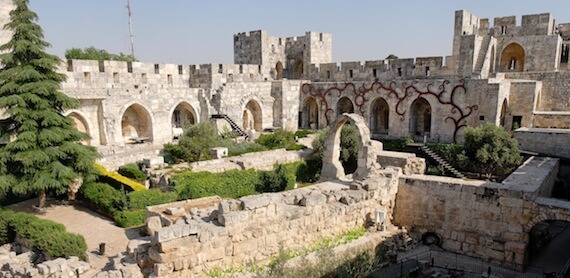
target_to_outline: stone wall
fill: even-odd
[[[538,196],[548,196],[558,172],[558,160],[549,158],[531,158],[501,183],[464,180],[442,177],[414,175],[404,176],[400,179],[399,191],[397,196],[394,221],[396,225],[423,232],[436,232],[443,237],[443,248],[450,251],[486,259],[504,265],[521,269],[525,262],[526,247],[528,243],[529,221],[537,216],[538,210],[533,209]]]
[[[0,0],[0,28],[0,41],[0,45],[4,45],[5,44],[11,39],[12,33],[7,31],[8,30],[4,30],[3,26],[9,22],[10,18],[9,13],[13,8],[13,4],[12,0]]]
[[[520,128],[515,131],[515,138],[519,143],[519,149],[526,151],[539,153],[546,155],[570,159],[570,130],[562,129],[527,128]]]
[[[150,258],[154,263],[154,274],[161,277],[186,277],[193,274],[203,273],[216,266],[223,267],[254,261],[265,261],[278,253],[280,246],[292,250],[302,248],[324,237],[337,235],[343,232],[367,224],[372,224],[378,213],[386,216],[385,224],[389,226],[391,213],[396,192],[399,172],[395,170],[385,170],[376,188],[350,190],[348,186],[341,183],[326,183],[286,192],[264,194],[245,197],[235,200],[223,200],[218,207],[186,210],[175,220],[168,220],[172,225],[157,229],[152,238],[152,245],[149,251]],[[147,221],[157,223],[163,223],[168,221],[156,221],[151,219]]]

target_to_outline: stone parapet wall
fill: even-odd
[[[375,222],[379,213],[386,217],[383,224],[388,225],[397,190],[398,177],[401,172],[396,169],[385,169],[375,186],[367,186],[368,190],[360,189],[350,189],[346,184],[330,182],[291,191],[248,196],[235,200],[223,200],[217,208],[185,209],[176,220],[170,219],[171,225],[157,229],[152,238],[152,244],[148,254],[154,263],[154,275],[162,277],[187,277],[194,274],[202,274],[215,267],[224,267],[256,261],[265,261],[278,253],[281,247],[294,250],[305,247],[325,237],[337,235],[366,224],[371,225]],[[148,222],[158,223],[151,217]]]
[[[436,232],[443,238],[443,249],[485,259],[511,267],[521,269],[525,262],[525,254],[528,241],[529,221],[536,217],[535,199],[551,186],[558,171],[558,160],[547,158],[531,158],[502,183],[457,179],[453,178],[415,175],[403,176],[400,180],[399,191],[396,202],[394,224],[423,232]]]
[[[520,128],[515,131],[515,137],[519,143],[519,149],[526,151],[539,153],[541,154],[554,156],[563,158],[570,159],[570,130],[560,129],[530,128]]]

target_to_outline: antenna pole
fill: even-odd
[[[134,40],[132,21],[131,10],[130,0],[127,0],[128,18],[129,28],[130,36],[131,50],[131,54],[133,57],[134,59],[135,55]]]

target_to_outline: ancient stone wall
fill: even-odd
[[[401,177],[394,216],[394,224],[423,232],[436,232],[443,238],[443,248],[450,251],[490,260],[507,266],[521,269],[525,261],[526,247],[528,243],[529,221],[537,216],[538,210],[534,209],[536,199],[540,196],[548,196],[558,172],[558,160],[549,158],[532,158],[501,183],[478,181],[472,181],[443,177],[412,175]]]
[[[326,237],[340,234],[345,231],[375,222],[377,213],[390,216],[397,187],[398,171],[386,170],[381,184],[377,184],[377,188],[350,190],[347,185],[339,183],[326,183],[286,192],[257,195],[245,197],[235,200],[224,200],[215,208],[196,209],[189,211],[183,210],[176,220],[171,217],[159,221],[149,218],[149,223],[174,223],[156,230],[152,238],[152,245],[149,251],[150,258],[154,263],[154,274],[161,277],[187,277],[188,275],[202,273],[217,266],[222,267],[256,261],[265,261],[279,252],[280,247],[292,250],[308,247],[311,243]],[[384,224],[390,224],[388,216]],[[153,216],[164,218],[168,216]]]
[[[515,131],[515,138],[519,143],[519,149],[526,151],[541,153],[541,154],[570,159],[570,130],[564,129],[554,129],[532,128],[520,128]]]
[[[3,28],[9,21],[10,19],[9,12],[14,8],[12,0],[0,0],[0,45],[4,45],[5,44],[11,39],[12,33],[8,31]]]

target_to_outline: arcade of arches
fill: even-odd
[[[253,130],[258,131],[262,131],[262,114],[260,105],[254,100],[250,100],[246,105],[243,112],[243,127],[245,131]]]
[[[122,117],[121,124],[122,136],[124,142],[128,142],[131,140],[152,140],[152,123],[151,118],[149,112],[145,108],[138,104],[133,104],[126,109]]]

